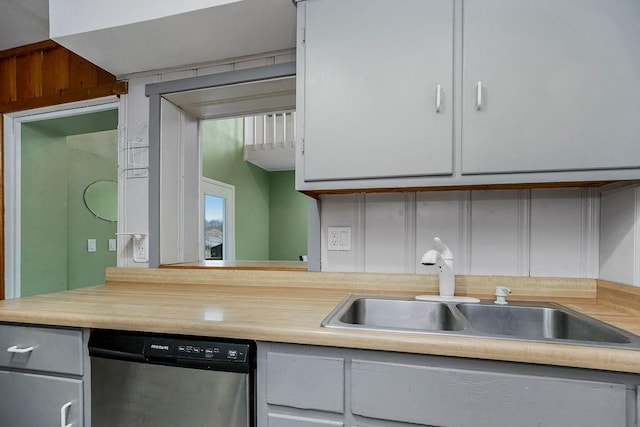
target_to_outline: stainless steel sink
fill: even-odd
[[[521,305],[523,303],[511,303],[507,305],[471,304],[459,304],[457,307],[473,329],[492,335],[503,335],[526,339],[541,340],[545,339],[587,341],[607,343],[630,343],[631,339],[611,326],[595,319],[578,313],[568,311],[566,308],[549,304]]]
[[[410,298],[363,295],[349,295],[323,321],[321,325],[327,327],[443,334],[452,335],[549,342],[635,349],[640,349],[640,337],[593,318],[569,309],[559,304],[539,302],[511,302],[507,305],[495,305],[492,301],[484,300],[479,303],[446,303],[414,300]]]
[[[363,298],[357,298],[336,316],[336,320],[330,326],[347,325],[354,327],[389,329],[417,330],[432,331],[446,331],[461,330],[465,327],[463,321],[455,316],[448,305],[436,302],[395,299]]]

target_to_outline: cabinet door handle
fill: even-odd
[[[441,111],[441,86],[442,85],[438,84],[436,86],[436,113],[440,113]]]
[[[15,345],[8,348],[7,347],[7,352],[11,353],[22,354],[28,353],[34,350],[34,348],[33,346],[25,348],[17,348],[19,347]]]
[[[478,81],[476,89],[476,106],[477,110],[480,110],[482,106],[482,82],[480,81]]]
[[[60,412],[60,426],[63,427],[71,427],[73,423],[67,423],[67,417],[68,409],[72,404],[72,402],[67,402],[61,407]]]

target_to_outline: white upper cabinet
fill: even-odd
[[[560,171],[638,167],[640,161],[640,2],[624,0],[478,0],[463,2],[463,113],[462,174]],[[480,83],[482,94],[477,93]]]
[[[446,175],[453,173],[452,129],[453,2],[440,0],[404,0],[400,2],[385,0],[306,0],[306,9],[303,46],[299,46],[304,56],[304,96],[297,99],[304,104],[304,177],[305,181],[344,180],[367,178]]]
[[[378,188],[450,186],[640,179],[640,2],[625,0],[308,0],[298,3],[298,78],[297,97],[299,146],[296,163],[296,188],[305,191]]]

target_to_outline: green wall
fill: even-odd
[[[242,119],[202,121],[202,134],[203,176],[235,186],[235,242],[236,260],[269,260],[269,180],[267,171],[244,161],[242,147],[243,143],[244,127]]]
[[[59,135],[35,124],[22,126],[21,223],[21,295],[25,296],[104,283],[106,266],[116,266],[116,252],[108,252],[108,238],[115,238],[116,224],[98,219],[84,205],[83,192],[88,185],[98,180],[117,180],[117,130],[71,136]],[[87,238],[97,238],[97,252],[87,253]]]
[[[117,224],[97,218],[84,204],[83,194],[87,186],[96,181],[101,180],[117,181],[117,131],[113,130],[67,137],[67,150],[69,162],[67,180],[68,264],[68,289],[105,283],[105,267],[117,265],[116,251],[108,252],[108,239],[116,239]],[[92,253],[87,252],[87,242],[88,238],[95,238],[97,242],[96,252]]]
[[[295,191],[295,172],[291,171],[269,172],[270,201],[269,228],[269,255],[271,260],[298,260],[300,255],[307,255],[307,196]]]
[[[25,296],[67,289],[67,163],[66,138],[54,135],[48,132],[33,129],[28,126],[22,126],[22,137],[21,154],[22,158],[21,179],[21,295]]]
[[[235,186],[236,204],[235,208],[236,260],[298,260],[298,256],[307,253],[307,211],[306,196],[295,192],[294,171],[270,172],[243,160],[244,128],[243,119],[227,119],[202,121],[202,138],[203,176]]]

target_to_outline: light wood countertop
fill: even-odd
[[[194,262],[173,264],[165,264],[160,266],[160,268],[191,269],[204,269],[213,268],[235,270],[265,270],[288,271],[308,271],[307,262],[299,261],[254,261],[238,260],[230,261],[226,260],[222,261],[218,260],[206,260]]]
[[[320,323],[338,303],[350,293],[401,295],[415,295],[419,293],[435,293],[436,276],[414,275],[378,275],[372,274],[213,270],[145,269],[108,269],[107,284],[103,285],[0,302],[0,321],[94,328],[102,328],[197,335],[368,349],[534,363],[640,373],[640,351],[632,350],[431,334],[353,330],[320,327]],[[489,296],[488,289],[497,284],[508,284],[514,292],[512,299],[539,299],[553,300],[634,333],[640,334],[640,317],[600,302],[596,297],[596,281],[587,279],[541,279],[468,276],[460,279],[460,294]],[[548,298],[539,297],[546,291]]]

